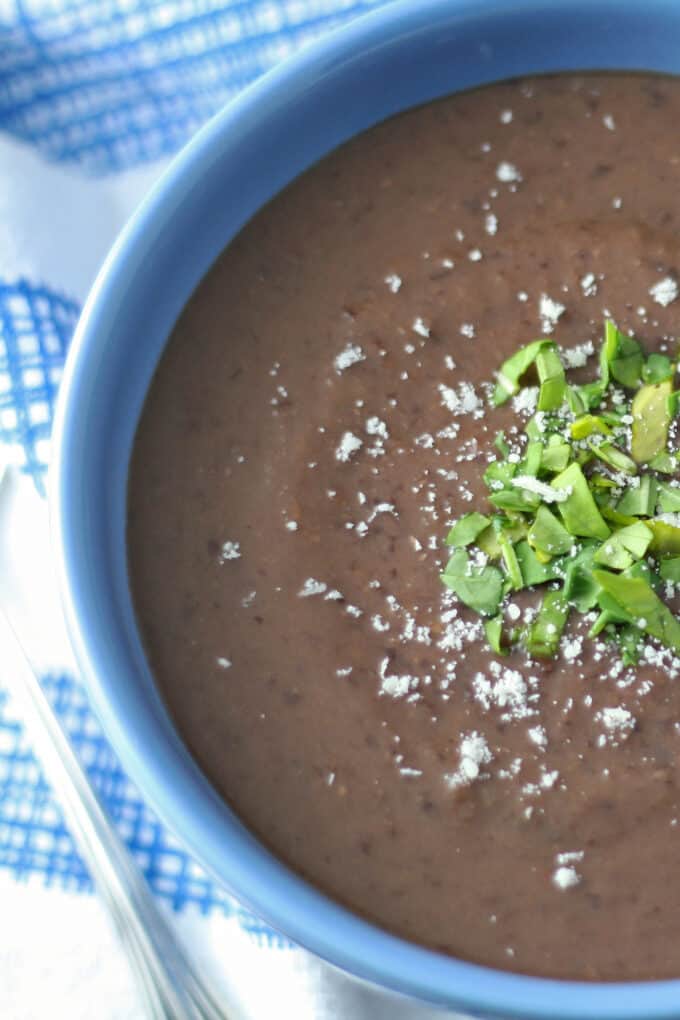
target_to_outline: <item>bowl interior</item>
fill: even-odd
[[[670,0],[397,0],[317,44],[259,81],[200,132],[184,150],[116,243],[87,302],[70,354],[55,427],[55,461],[51,494],[56,546],[67,615],[76,652],[96,709],[124,766],[165,821],[176,831],[207,869],[271,924],[332,962],[360,976],[417,997],[485,1015],[548,1017],[675,1017],[680,982],[603,986],[549,981],[504,974],[443,957],[390,936],[335,905],[279,864],[241,825],[199,772],[177,735],[158,696],[140,642],[128,589],[125,547],[126,478],[132,442],[145,394],[169,333],[186,300],[217,255],[255,211],[299,173],[343,141],[392,114],[451,92],[522,74],[582,69],[624,69],[680,72],[680,5]]]

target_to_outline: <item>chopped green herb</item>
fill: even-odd
[[[510,585],[514,589],[521,589],[523,586],[523,579],[521,570],[514,547],[508,536],[504,531],[499,534],[499,542],[502,558]]]
[[[468,606],[481,614],[490,616],[496,613],[501,602],[503,591],[503,577],[499,569],[491,565],[475,566],[470,563],[468,555],[464,549],[458,549],[450,559],[442,578],[443,583],[452,590]]]
[[[584,439],[594,434],[599,434],[607,436],[611,434],[611,429],[601,416],[589,414],[584,414],[575,419],[570,428],[570,433],[572,438],[578,440]]]
[[[558,409],[564,401],[566,390],[566,383],[564,370],[555,344],[541,348],[536,357],[536,367],[540,385],[537,406],[538,411],[550,411]]]
[[[640,384],[644,361],[642,349],[637,341],[618,330],[612,321],[608,321],[605,326],[605,350],[612,378],[626,388],[633,389]]]
[[[502,655],[508,654],[502,645],[502,616],[498,615],[486,620],[484,624],[485,633],[490,646],[495,653]]]
[[[619,607],[633,619],[639,629],[655,637],[664,645],[680,652],[680,623],[673,615],[669,609],[658,597],[651,586],[641,578],[628,577],[597,569],[593,575],[604,591],[610,594]]]
[[[558,509],[567,530],[572,536],[592,537],[604,540],[609,536],[610,530],[599,512],[581,468],[577,463],[573,463],[552,480],[551,486],[558,492],[566,494],[557,503]]]
[[[678,468],[678,462],[676,458],[665,450],[663,450],[658,453],[649,461],[648,466],[650,469],[663,474],[675,474]]]
[[[554,558],[547,562],[542,562],[525,539],[516,545],[515,551],[522,574],[523,582],[523,587],[533,587],[562,577],[564,572],[561,560]]]
[[[526,645],[530,654],[539,657],[552,657],[556,653],[569,613],[569,605],[562,590],[546,592],[537,616],[531,625],[527,634]]]
[[[592,453],[599,459],[617,471],[621,471],[628,474],[637,474],[637,465],[634,461],[610,442],[605,442],[598,443],[590,443],[589,447]]]
[[[520,379],[534,363],[540,351],[546,348],[554,346],[551,340],[539,339],[518,350],[513,356],[505,361],[498,372],[496,385],[493,396],[493,404],[498,406],[504,403],[520,390]]]
[[[562,471],[568,465],[571,455],[571,448],[569,443],[565,442],[557,435],[550,435],[547,445],[542,446],[540,469],[545,472],[556,473]]]
[[[598,546],[596,542],[585,543],[579,554],[568,560],[565,571],[564,595],[568,602],[581,613],[587,613],[596,606],[601,587],[593,580],[593,559]]]
[[[465,515],[456,522],[449,532],[446,541],[448,545],[455,547],[463,547],[468,545],[475,541],[478,537],[488,526],[490,522],[489,518],[475,511]]]
[[[555,656],[571,609],[583,614],[599,610],[590,636],[601,634],[614,641],[625,665],[638,661],[647,634],[680,653],[680,623],[661,599],[665,583],[680,584],[680,486],[658,475],[675,476],[680,470],[680,455],[668,448],[671,423],[680,411],[680,392],[672,389],[678,360],[661,353],[646,356],[639,343],[607,320],[600,352],[598,378],[578,385],[569,382],[555,342],[541,338],[519,350],[500,367],[492,401],[498,407],[527,386],[539,387],[537,394],[522,401],[525,408],[535,399],[537,410],[523,428],[497,434],[494,444],[499,456],[488,464],[483,475],[493,513],[470,512],[455,522],[446,540],[454,550],[441,579],[465,604],[485,617],[485,631],[492,650],[501,655],[522,639],[530,655]],[[510,591],[543,586],[557,581],[563,586],[546,590],[538,613],[529,628],[511,627],[504,632],[502,606]]]
[[[665,557],[668,556],[680,556],[680,527],[658,518],[653,518],[646,522],[652,533],[653,537],[651,545],[651,550],[654,554]]]
[[[510,452],[510,448],[505,438],[505,434],[503,432],[499,432],[494,441],[494,446],[506,460]]]
[[[671,360],[667,355],[653,353],[649,355],[642,371],[642,377],[645,383],[655,384],[666,381],[672,378],[674,371],[674,366]]]
[[[680,488],[676,488],[665,482],[659,482],[657,487],[658,491],[657,500],[657,506],[659,511],[663,513],[675,513],[680,512]],[[653,506],[649,513],[653,513]]]
[[[570,552],[574,544],[574,539],[561,523],[544,504],[538,508],[534,522],[528,533],[528,542],[537,553],[543,553],[549,558]]]
[[[631,452],[633,459],[639,464],[649,463],[657,455],[665,450],[671,418],[667,402],[672,390],[672,384],[669,380],[656,384],[643,385],[637,392],[632,402],[632,414],[633,418],[632,429]]]
[[[653,535],[649,527],[641,521],[636,522],[613,533],[599,548],[594,557],[594,562],[612,569],[623,570],[629,567],[644,556],[651,543]]]
[[[633,666],[638,664],[641,655],[643,644],[643,639],[639,628],[632,624],[625,624],[619,628],[616,638],[621,654],[622,662],[624,666]]]
[[[659,565],[659,573],[662,580],[666,581],[670,581],[674,583],[680,583],[680,557],[666,559],[661,561]]]
[[[641,516],[646,517],[653,515],[657,502],[657,480],[652,476],[648,475],[641,478],[638,486],[628,488],[623,496],[619,501],[616,508],[621,514],[637,517]],[[678,509],[680,509],[680,492],[679,490]],[[663,510],[672,508],[662,507]]]

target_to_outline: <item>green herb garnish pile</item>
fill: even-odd
[[[596,380],[580,384],[569,383],[556,343],[548,339],[537,340],[516,352],[499,370],[491,403],[498,407],[514,396],[525,407],[536,406],[525,428],[509,441],[502,432],[495,437],[498,454],[484,472],[490,510],[467,513],[453,525],[446,542],[454,549],[441,580],[461,601],[484,617],[487,639],[497,654],[521,646],[533,657],[554,657],[570,613],[594,614],[588,636],[609,638],[617,644],[625,665],[637,663],[647,635],[680,653],[680,624],[661,596],[680,580],[680,454],[672,451],[670,442],[680,398],[673,384],[678,364],[664,354],[645,355],[639,343],[607,320]],[[504,626],[502,607],[512,592],[537,588],[544,591],[540,607],[527,626]]]

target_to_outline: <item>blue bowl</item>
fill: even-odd
[[[304,169],[343,141],[390,115],[451,92],[518,75],[581,69],[629,69],[680,72],[680,4],[675,0],[396,0],[309,48],[258,81],[199,132],[178,157],[115,244],[88,299],[71,348],[57,414],[51,500],[60,576],[73,644],[94,705],[123,765],[165,822],[211,873],[265,921],[322,957],[357,976],[423,1000],[456,1008],[467,1015],[586,1020],[590,1018],[667,1018],[680,1016],[680,981],[604,984],[554,981],[504,973],[452,959],[391,936],[334,903],[278,862],[243,826],[212,789],[183,746],[156,691],[135,622],[127,580],[125,543],[126,479],[133,436],[147,389],[169,333],[187,298],[218,254],[255,211]]]

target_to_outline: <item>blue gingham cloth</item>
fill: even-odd
[[[42,493],[49,456],[49,437],[62,367],[80,307],[101,260],[121,224],[170,157],[213,112],[249,82],[305,42],[386,0],[0,0],[0,440]],[[45,678],[46,688],[79,755],[154,891],[177,911],[191,903],[202,913],[228,913],[267,944],[277,937],[223,894],[159,824],[124,774],[94,719],[81,686],[71,676],[55,671]],[[0,875],[22,881],[37,877],[47,886],[86,893],[91,883],[27,742],[20,721],[3,689],[0,667]]]

